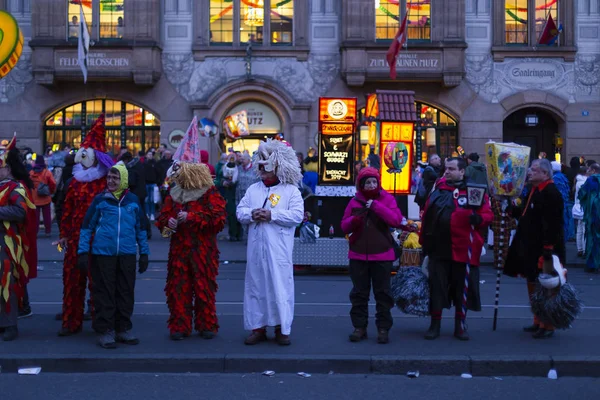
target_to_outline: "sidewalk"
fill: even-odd
[[[220,258],[221,262],[246,263],[246,244],[243,242],[230,242],[226,240],[218,240],[218,245],[221,252]],[[153,262],[168,262],[169,240],[161,237],[156,227],[152,238],[149,242],[150,248],[150,260]],[[58,261],[62,262],[64,253],[59,253],[55,247],[51,244],[59,239],[55,236],[51,238],[38,238],[38,251],[40,263]],[[585,268],[585,259],[577,258],[577,250],[574,242],[569,242],[566,244],[567,252],[567,268]],[[493,266],[493,250],[487,250],[487,254],[481,257],[481,266]]]
[[[369,340],[353,344],[347,340],[351,329],[349,317],[297,317],[294,321],[291,346],[281,347],[271,341],[253,346],[245,346],[242,317],[238,315],[220,315],[220,333],[213,340],[207,341],[195,334],[181,342],[169,341],[165,315],[133,315],[134,330],[142,342],[137,346],[120,345],[117,350],[106,350],[98,347],[89,322],[85,323],[84,332],[73,337],[61,338],[56,335],[60,325],[49,315],[35,315],[31,318],[19,322],[20,336],[17,341],[9,343],[0,342],[0,365],[3,372],[15,372],[19,366],[40,366],[43,372],[142,372],[163,373],[208,372],[212,373],[257,372],[272,370],[278,373],[295,373],[300,371],[310,373],[371,373],[402,374],[416,370],[425,375],[458,375],[469,372],[474,376],[526,376],[545,377],[549,369],[556,368],[559,377],[568,376],[600,377],[600,348],[597,334],[600,324],[597,319],[580,319],[572,330],[557,332],[553,338],[541,341],[532,339],[529,334],[522,332],[521,327],[531,321],[519,318],[504,318],[499,321],[498,330],[493,333],[490,318],[474,317],[469,320],[470,342],[461,342],[452,337],[453,319],[447,316],[443,321],[441,337],[434,341],[425,341],[422,336],[428,325],[428,320],[409,317],[397,318],[390,334],[390,344],[384,345],[376,344],[376,328],[371,324],[369,328]]]

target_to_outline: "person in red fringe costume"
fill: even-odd
[[[11,141],[5,145],[0,146],[0,261],[0,331],[3,341],[11,341],[16,339],[18,335],[17,321],[19,305],[23,298],[28,281],[37,275],[37,264],[35,222],[35,207],[31,200],[30,192],[27,186],[31,187],[31,181],[19,156],[19,152],[16,148],[16,136]]]
[[[156,223],[163,237],[171,237],[165,292],[170,313],[168,324],[171,339],[178,341],[190,336],[192,329],[192,320],[201,337],[211,340],[217,332],[219,327],[216,312],[216,298],[219,255],[216,236],[224,227],[226,218],[225,201],[215,186],[208,167],[201,163],[198,142],[197,123],[191,123],[196,129],[190,128],[174,157],[175,161],[166,175],[174,185],[166,198]]]
[[[82,223],[86,213],[95,196],[103,192],[106,187],[106,176],[109,170],[115,164],[106,152],[106,144],[104,122],[104,114],[101,114],[86,136],[75,156],[75,165],[73,169],[73,177],[69,184],[64,203],[64,209],[60,226],[60,237],[59,244],[66,249],[63,270],[63,301],[62,326],[57,335],[62,336],[69,336],[81,332],[84,314],[85,291],[88,280],[88,271],[82,271],[77,268],[77,254]]]

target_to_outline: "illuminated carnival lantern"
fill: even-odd
[[[12,15],[5,11],[0,11],[0,79],[4,78],[12,69],[17,63],[22,53],[24,40],[23,35],[18,26],[17,22]]]

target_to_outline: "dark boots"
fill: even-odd
[[[8,326],[10,327],[1,328],[5,331],[3,331],[2,340],[5,341],[11,341],[15,340],[18,336],[18,330],[17,326]]]
[[[433,340],[439,337],[440,336],[441,320],[439,319],[432,319],[428,330],[425,334],[425,336],[424,336],[426,340]]]
[[[247,345],[255,345],[261,342],[266,341],[267,341],[266,330],[267,329],[257,329],[252,331],[250,335],[245,339],[244,343]]]
[[[467,331],[466,326],[463,330],[462,321],[461,319],[455,319],[455,323],[454,336],[458,339],[462,341],[468,341],[470,338]]]
[[[365,328],[355,328],[353,332],[349,335],[349,340],[352,342],[358,342],[367,338],[367,332]]]

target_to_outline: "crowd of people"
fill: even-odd
[[[294,283],[292,257],[295,229],[304,221],[304,194],[315,192],[318,158],[313,148],[305,158],[282,139],[262,142],[254,154],[231,151],[222,155],[215,168],[208,161],[208,153],[203,150],[195,154],[172,153],[163,146],[135,156],[124,147],[115,158],[106,153],[104,122],[101,115],[75,153],[69,147],[30,159],[15,148],[15,140],[0,145],[0,233],[13,240],[4,240],[1,263],[0,331],[5,342],[18,338],[17,318],[31,315],[26,283],[36,275],[37,259],[36,241],[42,216],[46,235],[51,234],[51,202],[59,228],[58,249],[65,252],[63,271],[63,302],[59,337],[80,334],[85,320],[90,318],[100,346],[112,350],[119,343],[138,345],[132,322],[136,274],[148,270],[152,222],[170,243],[165,292],[170,314],[167,325],[172,341],[185,340],[195,329],[204,339],[212,339],[219,329],[215,301],[219,260],[217,236],[227,224],[230,241],[248,240],[243,312],[247,346],[267,341],[267,328],[274,328],[276,343],[289,346],[294,313]],[[501,260],[505,275],[526,278],[528,293],[532,299],[544,264],[556,258],[565,264],[565,242],[575,239],[579,256],[587,259],[587,271],[597,272],[600,261],[600,166],[594,161],[571,160],[570,169],[542,158],[533,160],[528,170],[526,186],[520,198],[505,205],[488,194],[486,168],[475,152],[465,157],[451,157],[443,160],[435,154],[419,166],[418,178],[413,184],[415,199],[421,210],[420,242],[427,260],[430,326],[424,337],[432,341],[440,336],[443,309],[454,307],[454,336],[461,341],[468,340],[467,311],[480,311],[479,264],[490,225],[495,243],[495,261]],[[355,343],[367,339],[368,299],[372,289],[376,303],[377,343],[388,344],[394,303],[390,288],[392,264],[397,258],[392,229],[407,229],[396,199],[382,188],[376,154],[370,154],[369,166],[357,165],[356,194],[348,204],[340,224],[349,241],[349,270],[352,283],[350,316],[353,329],[348,338]],[[556,327],[537,318],[525,330],[538,340],[553,336]],[[473,202],[467,190],[478,185],[482,188],[480,202]],[[511,243],[500,235],[498,227],[517,230]],[[90,293],[91,310],[85,312],[86,287]]]

